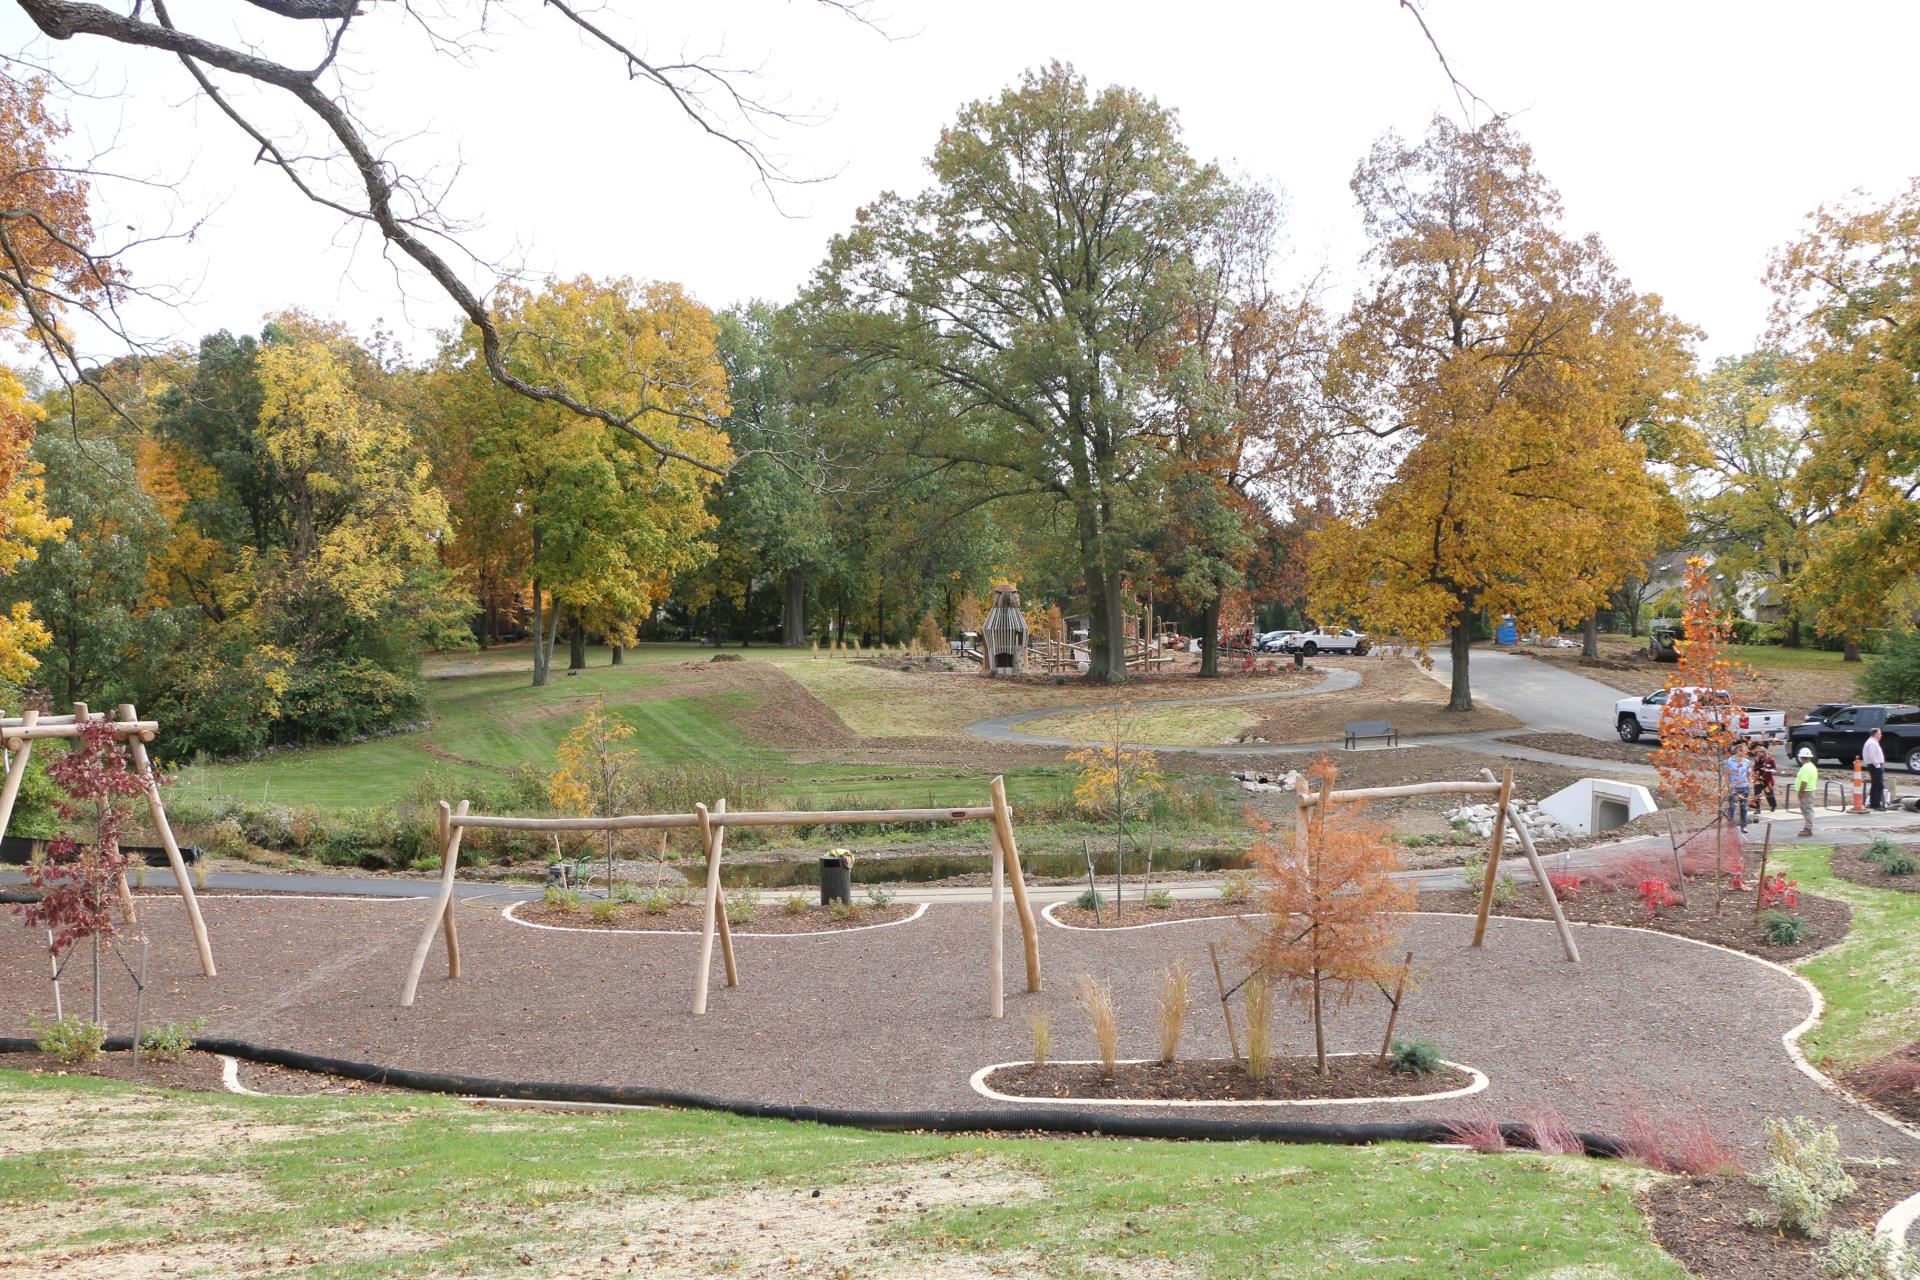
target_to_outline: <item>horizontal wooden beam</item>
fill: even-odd
[[[711,812],[707,821],[715,826],[770,827],[832,824],[865,825],[912,822],[955,822],[992,820],[994,813],[992,806],[971,806],[939,809]],[[451,819],[455,826],[504,828],[539,831],[578,831],[693,828],[701,826],[697,813],[675,814],[548,818],[478,815],[456,815]]]
[[[0,739],[11,749],[16,749],[15,744],[31,740],[81,737],[83,727],[67,716],[64,723],[40,721],[30,727],[15,721],[0,723]],[[108,722],[116,737],[137,736],[149,742],[160,728],[156,721]],[[91,723],[100,724],[101,720],[94,718]]]
[[[1389,798],[1419,795],[1459,793],[1498,793],[1502,785],[1497,782],[1434,782],[1393,786],[1333,791],[1330,796],[1336,801]],[[1318,793],[1304,791],[1298,794],[1300,807],[1310,807],[1319,802]]]

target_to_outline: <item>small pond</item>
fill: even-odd
[[[851,870],[854,883],[929,882],[991,871],[990,855],[980,853],[907,856],[856,856]],[[767,888],[818,886],[820,873],[816,858],[777,861],[725,863],[722,869],[723,884]],[[1038,878],[1082,877],[1087,873],[1086,858],[1080,853],[1021,853],[1021,864],[1026,876]],[[1182,855],[1176,867],[1156,863],[1154,871],[1212,872],[1241,869],[1251,865],[1245,852],[1212,852]],[[1107,878],[1115,874],[1114,855],[1110,852],[1093,856],[1097,874]],[[1130,854],[1124,872],[1138,876],[1144,869],[1144,858]]]

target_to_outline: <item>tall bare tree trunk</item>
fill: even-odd
[[[1446,709],[1450,711],[1470,711],[1474,709],[1471,693],[1469,667],[1472,626],[1472,616],[1463,610],[1451,629],[1450,640],[1451,669],[1450,684],[1450,697]]]
[[[807,643],[807,634],[805,617],[806,577],[804,570],[797,568],[787,570],[785,578],[785,600],[782,623],[782,644],[789,648],[805,647]]]
[[[1597,610],[1586,619],[1584,624],[1582,652],[1585,658],[1595,659],[1599,657],[1598,643],[1599,625],[1598,612]]]
[[[1217,678],[1219,674],[1219,623],[1221,611],[1221,598],[1216,594],[1206,605],[1203,612],[1202,635],[1202,654],[1199,674],[1201,678]]]
[[[576,617],[571,624],[569,635],[569,670],[583,670],[586,666],[586,635],[583,622]]]
[[[1843,661],[1847,663],[1858,663],[1862,661],[1862,655],[1859,642],[1849,638],[1844,644],[1843,653]]]
[[[1120,683],[1128,678],[1125,641],[1125,611],[1122,587],[1122,576],[1119,571],[1089,567],[1086,576],[1090,609],[1090,660],[1089,679]]]

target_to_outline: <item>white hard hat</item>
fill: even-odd
[[[1798,758],[1805,760],[1811,760],[1815,757],[1811,748],[1803,746],[1798,753]]]

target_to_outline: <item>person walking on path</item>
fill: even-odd
[[[1881,728],[1875,727],[1868,735],[1862,747],[1861,760],[1869,773],[1870,788],[1868,807],[1876,811],[1886,811],[1885,788],[1885,758]]]
[[[1777,780],[1777,766],[1769,745],[1762,744],[1757,747],[1757,752],[1754,762],[1753,810],[1757,815],[1763,798],[1770,813],[1778,811]]]
[[[1798,754],[1800,765],[1791,790],[1797,800],[1803,819],[1803,828],[1799,834],[1803,837],[1813,836],[1814,795],[1819,785],[1819,774],[1811,748],[1802,747]]]
[[[1730,821],[1736,821],[1743,835],[1747,830],[1749,801],[1752,789],[1752,769],[1746,740],[1736,742],[1722,766],[1727,794],[1727,814]]]

